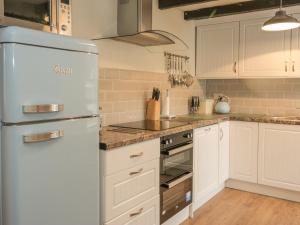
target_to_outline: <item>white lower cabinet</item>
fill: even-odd
[[[159,159],[154,160],[120,172],[106,177],[105,182],[105,189],[110,191],[106,191],[105,202],[104,204],[106,209],[112,209],[106,212],[106,221],[108,221],[136,206],[136,204],[146,201],[156,195],[159,191]]]
[[[245,122],[231,121],[230,124],[230,178],[239,180],[244,181],[257,183],[257,169],[258,135],[258,123],[252,122]]]
[[[219,183],[219,143],[218,145],[219,137],[219,129],[218,125],[209,126],[197,129],[194,132],[194,200],[196,207],[199,207],[204,198],[209,195],[211,191],[217,188]]]
[[[230,152],[229,154],[230,148],[230,142],[229,144],[230,136],[230,125],[229,121],[227,122],[223,122],[219,124],[219,184],[223,183],[227,180],[229,179],[229,160]]]
[[[300,126],[292,125],[266,124],[260,124],[259,129],[259,156],[258,183],[260,184],[286,189],[296,191],[300,191],[300,165],[299,161],[300,157]]]
[[[137,225],[141,224],[150,225],[159,225],[159,168],[160,146],[160,140],[158,139],[153,140],[127,146],[112,150],[100,152],[100,161],[102,164],[101,179],[101,200],[101,225],[105,224],[108,225]]]
[[[147,201],[142,203],[143,204],[138,205],[127,212],[107,223],[104,224],[106,225],[159,225],[159,214],[160,216],[159,209],[160,205],[159,204],[159,196],[156,196],[156,197]]]

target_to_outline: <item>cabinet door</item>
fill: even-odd
[[[218,186],[218,175],[219,171],[218,154],[218,125],[214,125],[212,126],[206,127],[195,130],[195,144],[194,148],[195,154],[195,171],[194,169],[195,177],[194,176],[195,183],[195,198],[196,202],[200,202],[202,198],[206,196]]]
[[[231,121],[230,126],[230,178],[244,181],[257,183],[257,171],[258,137],[258,123],[248,122],[243,122]]]
[[[300,28],[296,29],[293,29],[292,32],[292,42],[291,61],[291,67],[290,74],[288,74],[292,77],[300,77]],[[294,17],[300,20],[300,14],[295,14]]]
[[[229,179],[229,137],[230,139],[229,132],[229,122],[224,122],[219,124],[219,182],[220,184],[225,182],[225,181]]]
[[[243,78],[250,77],[248,78],[254,77],[258,78],[271,77],[284,77],[288,76],[289,67],[290,51],[290,43],[291,33],[290,31],[282,32],[271,32],[263,31],[261,28],[263,24],[267,19],[267,18],[253,20],[243,21],[240,24],[240,42],[239,65],[239,76]]]
[[[259,173],[258,182],[261,184],[297,191],[300,191],[300,165],[299,161],[300,157],[300,126],[290,125],[266,124],[260,124],[260,130],[259,157]]]
[[[237,78],[238,72],[238,50],[239,28],[239,22],[233,22],[231,23],[218,24],[214,25],[202,26],[197,27],[197,63],[196,67],[197,73],[198,78],[208,79],[219,78]]]

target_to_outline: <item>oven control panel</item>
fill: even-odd
[[[192,143],[193,139],[193,130],[188,130],[190,131],[186,131],[170,135],[162,137],[161,140],[161,150],[167,149],[175,146],[182,145],[190,143]]]

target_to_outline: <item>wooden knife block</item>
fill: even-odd
[[[158,101],[156,101],[152,99],[150,99],[147,104],[146,116],[146,120],[160,120],[160,102]]]

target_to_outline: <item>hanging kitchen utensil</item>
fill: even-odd
[[[166,71],[169,75],[169,80],[171,84],[172,87],[179,86],[184,86],[189,87],[193,84],[194,80],[194,78],[190,73],[189,62],[189,58],[190,57],[177,55],[165,52],[166,65],[169,65],[167,66],[166,67]]]

